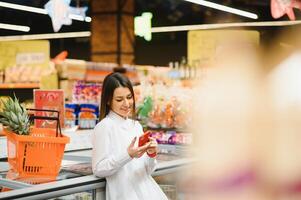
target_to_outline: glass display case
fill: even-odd
[[[59,175],[56,181],[35,185],[5,179],[8,167],[6,162],[0,162],[1,172],[0,185],[3,189],[0,193],[0,199],[20,199],[24,200],[45,199],[75,199],[88,200],[92,199],[103,200],[105,199],[105,188],[106,182],[104,178],[98,178],[92,175],[91,164],[91,150],[83,150],[79,151],[65,153],[62,164],[62,167]],[[180,198],[177,197],[176,185],[175,183],[177,179],[175,175],[179,171],[188,166],[193,162],[193,159],[174,156],[166,154],[158,154],[158,164],[156,170],[152,175],[166,194],[171,200]],[[12,188],[9,190],[6,188]]]

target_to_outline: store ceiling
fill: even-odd
[[[138,15],[146,11],[150,11],[154,13],[153,22],[153,26],[159,26],[182,25],[190,24],[213,23],[231,22],[254,21],[254,20],[238,16],[209,8],[181,0],[154,0],[150,1],[144,0],[136,0],[135,11],[135,15]],[[53,32],[51,21],[49,16],[5,8],[0,7],[0,23],[4,23],[22,25],[31,27],[31,31],[25,34],[32,34],[49,33]],[[269,8],[270,0],[210,0],[213,2],[248,11],[258,14],[259,18],[258,21],[269,21],[274,20],[271,16]],[[42,8],[49,0],[0,0],[0,1]],[[72,26],[64,26],[59,32],[78,31],[83,31],[91,29],[89,23],[74,21],[73,22]],[[89,6],[91,0],[71,0],[71,6]],[[11,31],[0,29],[0,36],[24,34],[23,32]],[[296,11],[297,19],[300,15],[300,10],[298,14]],[[285,15],[282,19],[288,19]],[[89,16],[90,9],[89,8],[88,14]]]
[[[16,25],[29,26],[31,30],[27,33],[16,31],[0,29],[0,36],[20,35],[33,34],[54,33],[52,26],[50,16],[29,12],[0,7],[0,23],[12,24]],[[82,31],[86,31],[90,29],[90,24],[86,22],[75,21],[73,19],[72,26],[63,26],[59,32],[69,32]],[[29,6],[40,8],[44,8],[44,5],[50,0],[0,0],[0,2],[4,2]],[[78,6],[82,7],[83,6],[89,6],[89,0],[71,0],[70,5],[75,7]],[[89,15],[89,10],[87,14]]]
[[[258,20],[255,20],[239,16],[210,8],[202,6],[181,0],[154,0],[150,1],[140,0],[136,0],[136,7],[138,12],[147,11],[151,10],[154,14],[154,21],[153,19],[154,26],[184,25],[189,24],[204,24],[219,23],[234,22],[257,21],[277,21],[272,18],[270,10],[270,0],[209,0],[209,1],[228,6],[234,8],[254,13],[258,15]],[[297,19],[301,19],[301,10],[295,11]],[[288,20],[288,17],[286,15],[281,18],[276,20]]]
[[[207,0],[220,4],[226,5],[235,8],[255,13],[258,15],[258,20],[251,19],[209,8],[181,0],[135,0],[135,16],[139,15],[143,12],[152,12],[153,16],[152,23],[154,27],[163,26],[221,23],[232,22],[269,21],[276,21],[272,17],[270,11],[270,0]],[[141,64],[167,65],[170,60],[179,60],[181,56],[186,55],[187,37],[186,32],[153,34],[153,39],[150,43],[141,38],[136,37],[135,53],[136,63]],[[30,26],[31,30],[27,33],[0,29],[0,36],[5,36],[31,34],[53,33],[53,30],[50,17],[48,15],[44,15],[4,8],[0,7],[0,23],[16,24],[17,25]],[[68,50],[70,58],[90,60],[90,43],[89,38],[75,38],[69,39],[51,40],[51,57],[53,57],[63,50]],[[59,32],[69,32],[86,31],[90,30],[91,23],[77,21],[73,21],[72,26],[63,26]],[[0,0],[0,2],[6,2],[42,8],[49,0]],[[92,0],[71,0],[71,6],[89,6]],[[301,10],[295,10],[296,19],[301,19]],[[286,15],[276,20],[289,20]],[[90,16],[91,9],[89,8],[86,15]],[[270,38],[270,34],[266,34],[266,38]],[[157,51],[157,49],[165,49],[162,51]],[[110,0],[100,0],[103,1],[112,1]],[[77,46],[81,46],[80,50]],[[165,51],[165,54],[160,53]]]

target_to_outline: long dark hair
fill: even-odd
[[[132,114],[132,118],[135,119],[135,98],[134,94],[133,87],[129,79],[125,76],[117,72],[114,72],[105,77],[102,88],[101,101],[100,112],[99,121],[101,121],[108,114],[110,110],[110,106],[113,98],[113,94],[116,88],[121,87],[125,87],[129,89],[131,93],[133,100]]]

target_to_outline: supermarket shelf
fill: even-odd
[[[40,87],[39,83],[3,83],[1,84],[0,85],[0,89],[29,89],[38,88]]]

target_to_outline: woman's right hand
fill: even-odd
[[[128,153],[131,158],[139,158],[145,153],[147,149],[150,145],[151,143],[149,142],[144,145],[139,147],[135,147],[135,142],[137,138],[136,136],[132,141],[128,148],[127,149]]]

